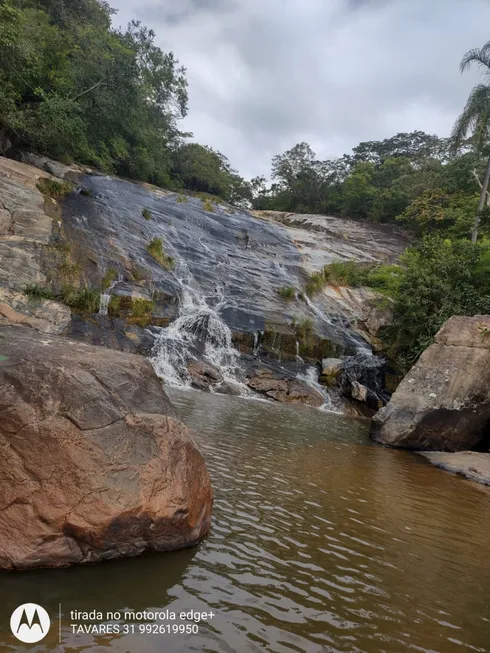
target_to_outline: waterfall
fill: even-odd
[[[158,376],[164,380],[166,384],[179,387],[189,387],[192,382],[187,368],[190,361],[203,359],[218,369],[226,382],[231,383],[248,393],[248,388],[237,379],[239,368],[239,352],[233,347],[231,330],[221,318],[219,312],[225,301],[223,291],[212,298],[216,303],[214,307],[208,305],[206,298],[197,291],[195,280],[185,281],[180,278],[182,292],[179,315],[168,327],[161,329],[156,337],[150,360]]]
[[[321,385],[318,380],[318,369],[314,366],[310,366],[303,372],[297,374],[296,377],[299,380],[304,382],[322,395],[325,401],[319,409],[327,412],[342,413],[341,403],[338,399],[336,402],[334,398],[325,387]]]
[[[123,281],[123,276],[119,272],[117,277],[110,285],[107,289],[105,293],[101,293],[100,295],[99,314],[106,316],[108,313],[108,309],[110,301],[111,296],[111,292],[115,286],[119,283]]]

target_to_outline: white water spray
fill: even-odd
[[[178,318],[158,333],[150,360],[158,376],[164,380],[166,384],[178,387],[190,387],[191,383],[188,366],[191,361],[203,359],[218,369],[222,375],[225,382],[231,383],[244,392],[248,392],[247,387],[236,379],[239,368],[239,352],[233,347],[231,330],[221,318],[219,312],[225,301],[223,292],[215,298],[218,300],[214,307],[209,306],[204,296],[197,291],[195,280],[190,278],[186,281],[180,279],[182,294]]]

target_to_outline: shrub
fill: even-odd
[[[91,197],[93,196],[93,190],[89,188],[82,187],[79,192],[82,196]]]
[[[393,325],[384,332],[382,338],[390,355],[397,361],[401,371],[406,371],[428,345],[432,343],[434,336],[445,321],[453,315],[469,315],[488,314],[490,310],[490,243],[473,244],[466,240],[444,240],[439,237],[426,237],[422,242],[408,249],[402,257],[403,268],[399,271],[393,295]]]
[[[277,294],[283,299],[288,302],[293,300],[294,299],[296,295],[295,290],[293,287],[289,287],[285,286],[277,290]]]
[[[163,246],[161,238],[154,237],[147,246],[147,250],[154,259],[161,264],[164,268],[168,269],[172,269],[174,266],[174,259],[163,251]]]
[[[152,216],[152,215],[151,211],[147,208],[145,206],[142,211],[142,215],[147,221],[151,220]]]
[[[52,179],[46,178],[41,178],[36,185],[37,189],[46,197],[54,198],[55,199],[64,196],[68,194],[72,191],[72,184],[68,182],[64,181],[60,181]]]
[[[179,193],[179,194],[176,201],[179,203],[187,203],[188,201],[188,200],[187,196],[181,193]]]

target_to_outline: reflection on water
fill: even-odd
[[[227,397],[173,390],[169,393],[195,434],[208,463],[216,495],[212,534],[196,549],[63,570],[0,575],[0,651],[147,653],[198,651],[240,652],[255,651],[285,651],[371,653],[490,651],[490,562],[487,554],[490,537],[490,490],[438,470],[411,453],[385,449],[368,442],[366,424],[316,411]],[[69,610],[122,610],[127,609],[213,610],[216,615],[209,624],[200,624],[198,636],[157,635],[95,636],[70,634]],[[53,617],[62,602],[62,645],[58,644],[57,618],[47,639],[34,646],[17,645],[8,630],[9,615],[16,606],[27,601],[42,603]]]

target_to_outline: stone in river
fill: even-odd
[[[142,357],[76,342],[66,338],[43,334],[24,326],[0,326],[0,568],[19,569],[38,567],[58,567],[139,554],[147,550],[166,551],[195,545],[210,529],[213,489],[203,459],[187,430],[180,422],[149,362]]]

